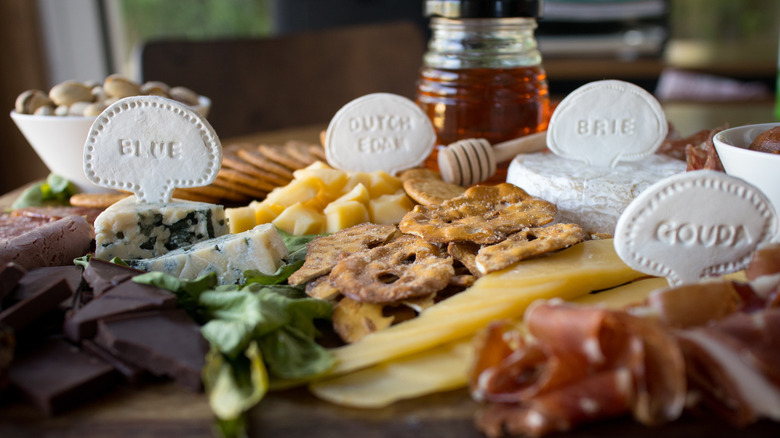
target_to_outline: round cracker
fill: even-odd
[[[276,163],[270,160],[258,151],[256,147],[249,149],[239,149],[237,153],[239,157],[260,170],[277,176],[286,179],[288,182],[294,178],[292,171],[287,168]]]
[[[258,145],[258,151],[269,160],[293,170],[301,169],[308,165],[296,159],[287,153],[282,146],[272,145]]]
[[[233,202],[247,202],[248,198],[240,193],[212,185],[207,186],[195,187],[179,189],[173,193],[175,197],[179,190],[180,191],[187,194],[211,199],[217,201],[227,200]]]
[[[442,180],[441,174],[434,170],[427,168],[413,168],[403,171],[398,177],[403,181],[411,179],[435,179]]]
[[[128,193],[78,193],[70,197],[69,201],[71,205],[81,207],[102,208],[104,209],[117,202],[132,195]]]
[[[247,196],[251,198],[258,199],[262,199],[266,197],[268,192],[254,187],[246,186],[246,185],[221,178],[219,176],[213,181],[212,185],[228,190],[232,190],[238,192]]]
[[[284,151],[291,157],[303,163],[307,166],[317,161],[318,157],[314,156],[310,151],[309,144],[301,141],[291,140],[284,144]]]
[[[436,206],[440,205],[445,201],[462,195],[467,190],[460,186],[446,182],[442,180],[427,178],[418,178],[414,179],[408,179],[403,182],[404,189],[409,197],[421,204],[427,206]]]
[[[288,184],[292,178],[292,174],[288,177],[275,174],[260,169],[240,157],[236,151],[229,151],[223,154],[223,167],[237,171],[275,186],[282,186]]]
[[[327,162],[327,160],[324,149],[321,145],[312,144],[309,148],[309,152],[314,156],[318,158],[320,161]]]
[[[277,184],[273,184],[268,182],[232,169],[223,168],[218,171],[217,176],[225,180],[255,188],[266,192],[272,190],[278,186]]]

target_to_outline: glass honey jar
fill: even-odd
[[[459,140],[469,138],[483,138],[495,144],[546,129],[550,114],[549,94],[546,76],[534,34],[537,19],[541,14],[541,0],[425,0],[425,14],[430,17],[431,36],[417,83],[416,101],[433,123],[437,136],[437,146],[426,162],[427,167],[436,168],[436,150]],[[505,177],[508,163],[504,163],[490,182],[501,182]]]

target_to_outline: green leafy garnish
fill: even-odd
[[[184,280],[159,272],[152,272],[134,277],[134,281],[170,290],[177,295],[179,305],[201,324],[201,333],[211,346],[203,372],[203,379],[212,409],[217,417],[215,427],[223,437],[246,437],[245,413],[262,399],[272,381],[301,384],[327,371],[335,365],[335,359],[331,353],[315,341],[319,334],[314,321],[329,319],[332,312],[332,303],[308,297],[302,288],[285,285],[287,278],[303,264],[306,252],[305,245],[318,236],[295,236],[279,230],[290,252],[287,262],[272,275],[263,274],[258,271],[245,271],[243,284],[217,286],[216,274],[212,273],[192,281]]]
[[[69,200],[72,195],[78,192],[77,188],[68,180],[58,175],[52,173],[47,177],[46,181],[32,185],[23,192],[14,202],[10,208],[15,209],[36,206],[54,206],[61,205],[65,206],[69,205]]]

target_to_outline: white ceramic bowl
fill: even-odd
[[[91,127],[96,117],[76,116],[56,116],[24,115],[11,111],[10,115],[14,122],[38,155],[51,172],[66,178],[72,182],[83,192],[90,193],[111,191],[108,189],[95,185],[88,180],[83,171],[83,150]],[[206,118],[210,109],[211,103],[209,98],[200,95],[200,104],[194,108]]]
[[[758,135],[767,130],[780,125],[780,123],[766,123],[761,124],[741,126],[727,129],[716,134],[713,139],[714,145],[727,174],[743,179],[760,189],[772,203],[776,212],[780,215],[780,155],[756,151],[747,149]]]

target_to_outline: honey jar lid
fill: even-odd
[[[447,18],[499,18],[520,17],[537,18],[542,16],[543,3],[542,0],[425,0],[424,16],[439,16]]]

